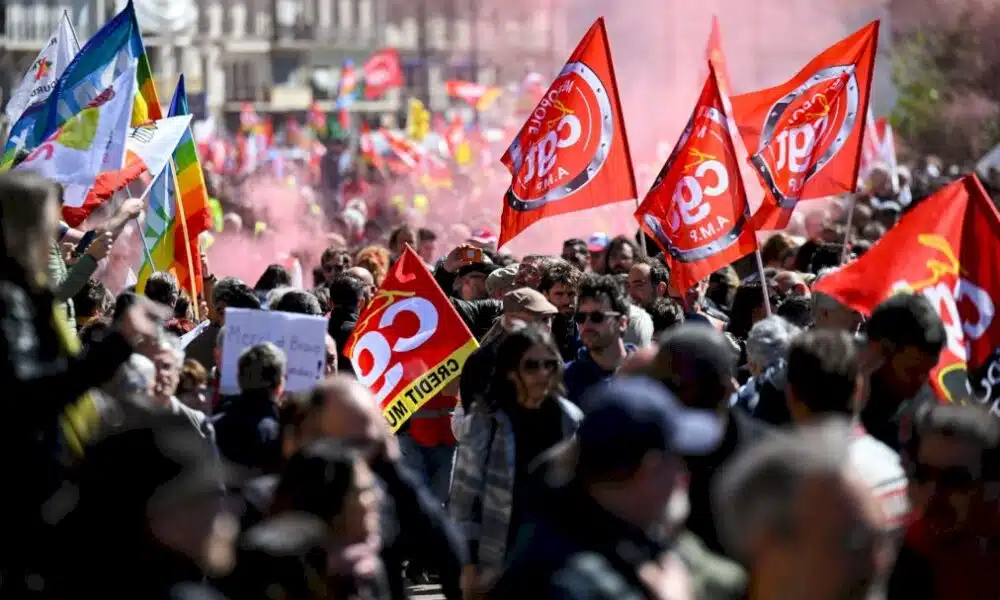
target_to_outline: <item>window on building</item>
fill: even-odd
[[[258,91],[260,87],[260,80],[256,62],[248,59],[235,59],[225,67],[227,96],[230,100],[248,102],[258,100]]]

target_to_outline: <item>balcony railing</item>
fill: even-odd
[[[3,34],[7,42],[42,46],[49,38],[57,27],[64,11],[68,8],[53,2],[47,2],[43,0],[27,0],[19,1],[15,0],[3,3],[4,17],[4,29]]]

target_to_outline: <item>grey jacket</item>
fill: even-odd
[[[477,565],[481,573],[498,575],[504,567],[513,496],[515,460],[514,433],[509,417],[501,409],[491,412],[481,403],[476,403],[467,417],[468,428],[457,445],[454,474],[449,499],[449,512],[469,542],[473,564]],[[563,413],[563,435],[565,440],[573,436],[583,416],[579,408],[564,398],[556,398]]]

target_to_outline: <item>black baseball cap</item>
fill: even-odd
[[[707,327],[703,325],[685,323],[668,330],[660,340],[660,347],[649,373],[673,390],[679,390],[688,385],[695,385],[706,393],[714,391],[736,376],[739,351],[727,337],[713,327]]]
[[[585,393],[580,402],[584,417],[574,438],[556,447],[547,458],[557,481],[567,482],[583,474],[595,475],[636,468],[644,456],[651,450],[674,455],[696,456],[711,453],[722,440],[723,428],[718,415],[712,411],[684,408],[662,383],[644,376],[630,376],[610,379],[591,388]]]

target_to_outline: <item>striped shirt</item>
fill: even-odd
[[[907,493],[908,483],[899,455],[887,445],[870,435],[862,427],[857,426],[849,451],[849,462],[855,472],[870,489],[885,511],[891,527],[895,530],[901,530],[910,511],[909,501]]]

